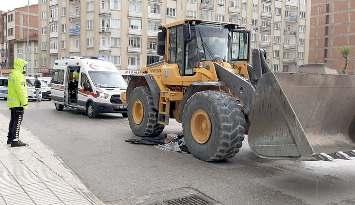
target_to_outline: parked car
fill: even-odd
[[[28,99],[29,101],[33,101],[37,100],[36,94],[36,90],[34,84],[35,78],[33,77],[26,77],[26,81],[28,89],[27,88],[28,92]],[[40,91],[39,96],[40,94],[40,99],[42,99],[42,91]]]
[[[42,95],[42,99],[49,100],[51,100],[51,89],[47,82],[41,79],[40,78],[41,84],[41,89]]]
[[[0,98],[5,100],[7,99],[8,91],[8,78],[6,77],[0,77]]]

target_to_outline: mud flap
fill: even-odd
[[[355,76],[347,75],[336,75],[301,73],[267,73],[259,80],[250,116],[249,143],[251,147],[259,156],[269,158],[289,158],[314,159],[314,157],[325,160],[335,158],[345,159],[354,154],[355,146]]]

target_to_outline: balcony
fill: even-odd
[[[138,72],[139,70],[139,66],[137,65],[128,65],[128,70],[132,73]]]
[[[289,16],[285,18],[286,20],[286,21],[295,23],[296,21],[297,23],[297,15],[292,15],[294,16]]]
[[[56,48],[52,48],[49,50],[50,54],[58,54],[58,48],[54,49]]]
[[[157,37],[158,36],[158,32],[160,31],[156,30],[148,30],[147,35],[150,37]]]
[[[142,17],[142,12],[140,11],[133,10],[129,10],[128,16],[129,15],[131,17]]]
[[[105,52],[111,52],[111,47],[109,46],[100,45],[99,47],[99,51],[105,51],[103,52],[107,51]]]
[[[99,33],[106,34],[110,34],[111,32],[111,28],[109,27],[101,27],[99,31]]]
[[[49,6],[53,6],[58,4],[58,1],[56,0],[50,0],[49,2]]]
[[[80,25],[74,25],[70,26],[70,27],[68,31],[68,34],[71,36],[80,36],[80,34],[81,30]]]
[[[141,29],[133,29],[129,28],[129,34],[132,35],[141,35],[142,33],[141,34]]]
[[[209,3],[204,3],[206,2],[200,4],[200,9],[203,10],[213,10],[214,9],[214,5],[213,2]]]
[[[161,14],[159,13],[148,13],[148,18],[153,19],[161,19]]]
[[[261,18],[271,18],[272,16],[270,12],[262,12],[261,14]]]
[[[284,45],[284,49],[287,50],[295,50],[297,48],[297,44],[295,43],[285,43]]]
[[[240,13],[241,12],[240,7],[229,7],[229,12],[232,13]]]
[[[50,32],[49,37],[52,38],[58,38],[58,32]]]
[[[140,53],[141,52],[141,48],[133,47],[128,46],[128,52],[133,53]]]

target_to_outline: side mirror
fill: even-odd
[[[164,31],[159,31],[158,34],[158,41],[157,54],[160,56],[164,56],[165,54],[165,50],[166,34],[166,30],[162,30]]]

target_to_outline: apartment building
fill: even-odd
[[[1,17],[2,21],[0,23],[2,28],[1,31],[2,40],[1,43],[2,53],[1,64],[3,68],[9,68],[12,66],[14,58],[21,58],[26,59],[29,63],[27,66],[27,71],[30,75],[34,75],[35,73],[40,72],[38,65],[38,5],[30,5],[29,7],[25,7],[17,8],[13,10],[6,12],[2,13]]]
[[[350,49],[348,73],[354,73],[355,67],[355,1],[353,0],[332,1],[328,0],[312,0],[311,7],[311,13],[310,18],[311,24],[309,56],[309,63],[326,63],[328,67],[340,70],[344,69],[345,61],[341,53],[342,48],[347,47],[351,48]]]
[[[287,71],[297,66],[305,63],[307,22],[306,18],[307,14],[307,0],[179,0],[102,0],[98,1],[92,0],[39,0],[42,30],[40,37],[41,51],[41,65],[49,67],[53,65],[54,60],[70,56],[97,56],[113,62],[118,68],[123,70],[134,71],[145,65],[155,62],[159,59],[156,52],[157,44],[157,34],[159,25],[181,18],[194,18],[215,21],[228,21],[242,25],[252,30],[252,48],[262,47],[268,52],[268,60],[275,71]]]

